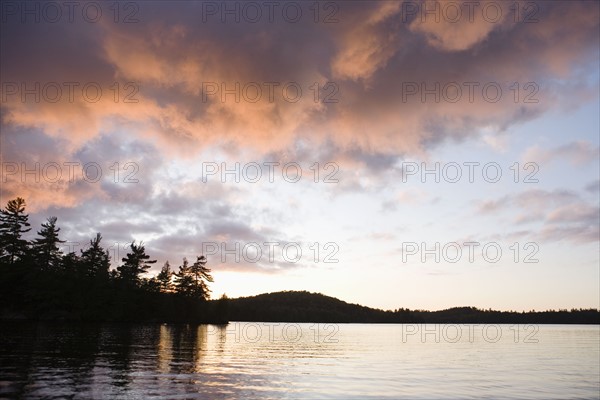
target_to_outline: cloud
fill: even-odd
[[[560,226],[545,226],[540,233],[539,238],[544,241],[565,241],[565,240],[577,243],[592,243],[597,242],[600,238],[600,232],[597,225],[598,221],[596,220],[596,225],[584,224]]]
[[[75,149],[110,130],[127,127],[127,135],[135,135],[160,147],[186,155],[210,146],[249,148],[258,153],[282,150],[302,136],[318,145],[330,141],[340,150],[356,148],[374,154],[417,154],[448,140],[460,140],[478,134],[484,128],[499,132],[516,123],[532,119],[569,99],[568,105],[590,96],[594,88],[581,80],[581,72],[594,68],[598,44],[598,4],[582,2],[565,7],[561,3],[551,2],[540,5],[538,24],[498,22],[489,26],[478,11],[472,23],[466,16],[458,23],[404,18],[401,2],[339,3],[339,23],[318,25],[308,17],[295,24],[263,21],[253,24],[200,23],[202,10],[190,2],[166,9],[162,3],[141,3],[142,24],[117,24],[104,20],[93,28],[83,23],[46,32],[43,24],[35,26],[13,23],[4,25],[2,70],[4,82],[48,83],[59,82],[98,83],[105,93],[98,102],[86,101],[77,89],[74,101],[63,95],[59,102],[21,102],[19,94],[9,96],[3,104],[3,125],[38,129],[65,142],[66,148]],[[538,92],[539,104],[514,102],[510,84],[533,82],[545,90]],[[502,83],[503,97],[495,103],[484,100],[481,91],[488,82]],[[294,90],[283,91],[290,82],[302,90],[302,96],[291,102]],[[458,102],[443,100],[454,93],[456,82],[463,92]],[[478,82],[472,103],[465,82]],[[136,91],[137,104],[123,102],[130,90]],[[440,85],[436,95],[427,95],[424,108],[422,92]],[[407,84],[416,84],[420,93],[407,96]],[[267,82],[277,82],[272,100],[268,94]],[[260,87],[262,94],[256,102],[250,93]],[[223,88],[236,92],[222,97]],[[115,102],[115,82],[120,91]],[[337,103],[323,102],[326,96]],[[45,64],[43,70],[31,66]]]
[[[593,194],[598,194],[600,191],[600,179],[599,181],[598,179],[594,181],[589,183],[590,184],[586,185],[585,190]]]
[[[390,22],[393,18],[397,18],[402,4],[401,2],[381,2],[372,7],[362,14],[351,14],[352,22],[348,22],[351,28],[346,30],[336,38],[336,52],[332,59],[331,64],[334,79],[348,79],[356,81],[360,79],[369,80],[379,69],[383,68],[392,57],[399,50],[401,43],[398,31],[390,30]]]
[[[516,204],[523,208],[543,210],[559,205],[559,206],[572,203],[578,200],[579,196],[574,192],[567,190],[558,189],[549,191],[544,189],[530,189],[519,194],[514,197]]]
[[[598,206],[584,203],[576,203],[553,210],[548,214],[546,224],[541,232],[541,237],[545,240],[567,240],[582,243],[600,241],[600,210]]]
[[[585,223],[598,220],[600,216],[600,212],[599,208],[588,204],[574,204],[572,205],[566,206],[553,210],[548,216],[548,222],[553,223],[567,223],[571,222],[580,223]]]
[[[536,162],[540,164],[545,164],[563,159],[568,160],[573,166],[583,166],[600,158],[600,147],[585,141],[575,141],[550,149],[545,149],[537,145],[527,149],[522,158],[524,162]]]
[[[600,225],[600,209],[597,205],[589,203],[576,193],[564,190],[557,190],[531,189],[522,193],[506,196],[501,199],[478,202],[479,213],[492,214],[502,210],[516,215],[513,222],[518,225],[529,224],[529,229],[519,231],[535,237],[540,241],[556,241],[565,240],[580,244],[598,241],[600,239],[598,234]],[[512,237],[517,234],[513,232]]]
[[[205,233],[208,237],[216,238],[222,241],[227,241],[232,239],[258,242],[262,242],[267,239],[249,226],[240,222],[234,221],[214,221],[206,228]]]
[[[493,213],[506,208],[508,203],[508,196],[504,196],[503,198],[496,200],[490,200],[479,202],[478,207],[478,211],[483,214]]]

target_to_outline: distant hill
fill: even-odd
[[[248,297],[229,299],[227,308],[229,321],[280,322],[354,323],[528,323],[571,324],[600,324],[600,311],[592,309],[584,310],[554,310],[538,312],[507,312],[488,310],[483,310],[472,307],[460,307],[437,311],[431,311],[400,309],[393,311],[386,311],[348,303],[332,297],[317,293],[312,293],[305,291],[284,291]]]
[[[286,291],[257,295],[258,296],[236,298],[229,301],[229,320],[247,321],[308,322],[383,322],[389,320],[391,313],[355,304],[351,304],[329,296],[303,291]]]

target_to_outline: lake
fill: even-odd
[[[598,399],[600,388],[600,327],[576,325],[450,325],[391,324],[387,325],[347,324],[232,323],[227,326],[201,325],[36,324],[19,322],[0,324],[0,398],[26,398],[30,399],[73,398],[146,399],[150,398],[189,399],[466,399],[492,398],[501,399]]]

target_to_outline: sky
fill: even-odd
[[[132,241],[143,242],[149,255],[158,260],[148,276],[155,275],[166,260],[176,267],[204,253],[215,278],[212,295],[236,297],[285,290],[306,290],[377,308],[441,309],[458,306],[516,310],[600,307],[599,214],[599,73],[600,3],[596,1],[351,1],[197,2],[193,1],[103,2],[6,2],[0,8],[0,105],[1,205],[18,196],[25,198],[32,225],[31,239],[48,216],[57,216],[65,251],[79,252],[99,231],[116,267]]]

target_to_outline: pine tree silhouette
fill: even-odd
[[[57,245],[66,241],[60,240],[58,236],[60,229],[56,227],[57,217],[49,217],[46,223],[42,223],[42,229],[37,232],[40,237],[34,240],[32,248],[36,262],[42,268],[50,269],[51,268],[59,268],[62,257],[62,252]]]
[[[122,260],[124,264],[117,268],[121,280],[128,284],[136,286],[140,286],[142,281],[140,275],[146,273],[152,264],[156,263],[156,260],[150,260],[150,256],[145,253],[145,248],[142,242],[138,245],[134,242],[130,245],[131,251]]]
[[[28,245],[27,241],[21,238],[22,234],[30,231],[28,220],[28,215],[24,213],[26,204],[24,198],[18,198],[8,201],[6,208],[0,211],[0,260],[13,264],[18,260],[22,260],[28,252]]]

